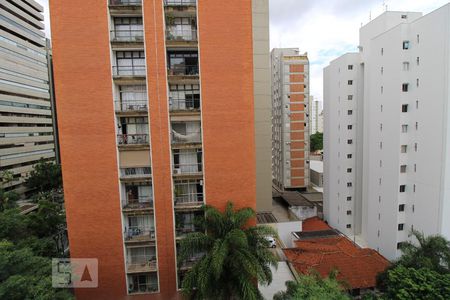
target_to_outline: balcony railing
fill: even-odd
[[[119,145],[138,145],[143,144],[141,145],[149,144],[149,138],[148,134],[118,134],[117,137],[117,141]]]
[[[154,280],[150,280],[150,278],[146,279],[150,282],[142,283],[141,284],[137,278],[136,278],[131,277],[128,282],[130,282],[128,291],[130,294],[139,293],[150,293],[158,291],[158,285],[156,281],[156,277]],[[141,275],[133,275],[136,276],[143,276]],[[135,285],[134,281],[135,282],[137,283]]]
[[[182,175],[197,174],[202,172],[202,164],[200,163],[195,163],[193,164],[174,164],[173,174],[176,175]]]
[[[156,256],[154,255],[133,255],[135,256],[130,256],[127,260],[127,272],[131,273],[144,272],[155,271],[157,266]]]
[[[124,202],[123,200],[123,208],[126,209],[146,209],[153,208],[153,201],[151,197],[146,197],[140,196],[136,198],[132,198],[128,197]]]
[[[189,206],[202,205],[203,203],[203,193],[188,193],[190,194],[176,195],[175,196],[175,205],[184,206]]]
[[[200,110],[200,99],[170,99],[169,101],[170,111],[185,111]]]
[[[196,0],[164,0],[164,5],[169,6],[195,6],[196,4]]]
[[[145,65],[139,65],[135,66],[113,66],[113,75],[116,76],[145,76],[146,74],[146,69]]]
[[[176,230],[176,236],[178,237],[182,237],[190,233],[196,232],[197,230],[193,223],[185,223],[177,227]]]
[[[151,167],[133,167],[131,168],[121,168],[120,171],[121,178],[125,179],[129,179],[147,177],[151,176]]]
[[[134,6],[138,6],[142,5],[142,0],[110,0],[110,5],[115,6],[127,6],[129,5]]]
[[[187,76],[196,76],[199,74],[199,70],[198,65],[174,65],[169,67],[168,72],[169,75],[180,76],[186,75]]]
[[[193,29],[181,29],[167,28],[166,31],[166,39],[169,41],[197,41],[197,30]]]
[[[126,112],[137,111],[147,111],[148,107],[147,104],[147,100],[124,100],[120,101],[115,101],[115,107],[116,111]]]
[[[200,130],[195,132],[186,132],[186,134],[181,134],[173,130],[172,129],[171,140],[172,144],[182,144],[197,143],[201,143],[201,135]]]
[[[112,30],[111,33],[111,41],[116,42],[143,42],[144,37],[142,28],[141,30],[133,30],[129,29],[131,30]]]
[[[137,226],[133,227],[126,227],[124,232],[124,236],[126,241],[139,241],[143,240],[154,239],[155,237],[155,232],[153,227]]]

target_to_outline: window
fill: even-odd
[[[347,140],[347,144],[353,144],[353,143],[352,139],[348,139],[350,140]]]
[[[403,14],[401,16],[402,19],[407,19],[407,15]]]
[[[412,205],[412,211],[414,214],[415,210],[415,205]]]
[[[377,235],[379,238],[380,234],[380,230],[377,231]]]
[[[381,141],[379,144],[379,148],[382,149],[383,145],[383,143]]]
[[[348,65],[348,70],[353,70],[353,65]]]
[[[351,215],[352,213],[352,211],[351,210],[347,210],[346,213],[347,215]]]
[[[384,48],[381,48],[381,55],[385,54],[384,53]]]
[[[348,100],[353,100],[353,95],[348,95]]]
[[[400,224],[398,224],[398,231],[403,231],[404,227],[404,224],[402,223]]]
[[[381,94],[383,94],[384,89],[382,85],[381,88]]]
[[[403,243],[402,242],[398,242],[397,245],[397,249],[401,249],[403,245]]]
[[[404,92],[408,92],[408,90],[409,84],[407,83],[403,83],[402,86],[402,91]]]
[[[405,50],[409,49],[410,45],[409,41],[403,41],[403,49]]]
[[[351,159],[352,158],[352,154],[347,154],[347,159]]]
[[[347,224],[346,227],[347,229],[351,229],[351,224]]]
[[[379,178],[379,185],[383,184],[382,183],[382,178]]]
[[[403,62],[403,71],[409,71],[409,62]]]
[[[402,133],[406,133],[408,130],[408,125],[404,124],[402,126]]]
[[[379,167],[382,167],[382,160],[380,160],[379,163]]]
[[[352,187],[352,182],[347,182],[347,187]]]
[[[380,112],[383,112],[383,105],[380,105]]]
[[[383,129],[383,125],[384,124],[380,123],[380,131],[384,130]]]
[[[400,168],[400,173],[406,173],[407,167],[407,165],[401,165]]]
[[[379,203],[381,203],[381,196],[379,196]]]
[[[378,220],[381,220],[381,215],[382,214],[378,213]]]
[[[416,143],[415,142],[414,147],[415,152],[419,151],[418,150],[418,144]]]
[[[349,125],[347,126],[348,130],[352,130],[352,125]]]
[[[415,194],[416,190],[416,185],[414,183],[413,187],[413,191]]]
[[[419,87],[419,79],[417,77],[416,82],[416,87]]]
[[[352,168],[347,168],[347,173],[351,173],[352,172]]]
[[[416,36],[416,40],[419,45],[420,42],[420,36],[418,33]]]
[[[353,80],[348,80],[348,85],[353,85]]]
[[[347,196],[347,201],[351,201],[352,199],[352,197],[351,196]]]
[[[406,190],[406,185],[400,185],[399,189],[400,193],[404,193]]]
[[[384,72],[384,68],[382,66],[380,70],[381,74],[382,76]]]
[[[408,112],[408,104],[403,104],[402,106],[402,110],[401,110],[403,113]]]
[[[348,110],[347,114],[350,115],[352,115],[352,110]]]
[[[414,172],[416,172],[416,168],[417,170],[416,165],[416,164],[414,164]]]
[[[420,108],[419,107],[419,102],[420,101],[416,100],[416,109]]]
[[[400,204],[399,207],[399,212],[401,212],[405,211],[405,204]]]
[[[415,125],[415,129],[418,130],[418,122],[416,122]]]
[[[417,56],[416,61],[417,66],[421,65],[420,64],[420,58],[418,57]]]
[[[401,145],[401,153],[407,153],[407,145]]]

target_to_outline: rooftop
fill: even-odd
[[[311,270],[315,270],[324,277],[328,275],[333,270],[337,269],[339,273],[337,279],[347,283],[350,289],[369,288],[375,287],[376,283],[376,275],[386,269],[389,265],[389,261],[374,250],[360,247],[334,230],[327,224],[318,218],[314,217],[303,221],[303,229],[305,232],[300,233],[300,239],[295,242],[296,247],[283,250],[288,260],[300,274],[308,274]]]

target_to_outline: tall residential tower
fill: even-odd
[[[448,155],[450,147],[450,98],[449,94],[450,58],[450,3],[424,16],[420,13],[404,12],[386,12],[360,29],[360,40],[359,53],[349,53],[335,60],[324,70],[325,80],[324,90],[325,96],[325,215],[330,224],[348,235],[360,236],[372,248],[377,249],[385,256],[393,260],[399,256],[401,243],[412,238],[408,235],[413,228],[427,235],[438,234],[450,239],[450,160]]]
[[[0,2],[0,172],[10,172],[13,176],[14,180],[2,187],[8,190],[14,190],[25,198],[27,194],[27,188],[23,184],[28,174],[39,159],[51,160],[55,159],[55,142],[52,115],[52,110],[49,75],[47,43],[44,32],[44,26],[43,7],[33,0],[22,1],[13,0]]]
[[[267,0],[221,2],[202,0],[132,0],[76,1],[63,0],[51,2],[54,65],[61,145],[61,153],[69,236],[72,257],[91,257],[99,259],[99,288],[75,290],[78,299],[176,299],[183,276],[198,256],[177,265],[177,247],[186,234],[197,230],[195,219],[204,216],[201,207],[204,203],[222,209],[227,201],[233,201],[237,207],[256,207],[256,172],[255,127],[255,107],[265,108],[268,94],[254,84],[254,70],[268,70],[268,53],[266,49],[267,25]],[[254,35],[264,42],[254,44]],[[260,146],[266,147],[259,134]]]
[[[309,63],[307,54],[300,54],[297,48],[277,48],[272,50],[271,57],[272,71],[272,170],[273,184],[279,189],[284,190],[289,189],[293,190],[304,189],[308,186],[309,180],[309,127],[308,114],[309,92]]]

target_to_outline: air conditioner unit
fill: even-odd
[[[176,167],[173,171],[174,175],[182,174],[181,173],[181,169],[177,168]]]

